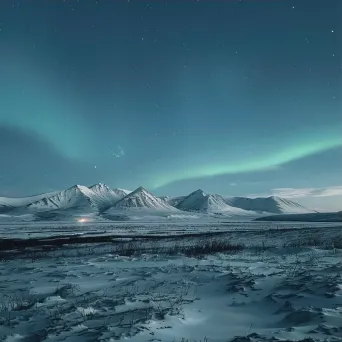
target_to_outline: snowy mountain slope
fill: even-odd
[[[124,189],[118,188],[116,188],[111,191],[115,192],[120,198],[120,199],[126,196],[132,192],[132,191]]]
[[[68,209],[72,208],[79,209],[90,209],[97,210],[97,205],[96,196],[93,191],[88,188],[84,186],[78,185],[74,186],[49,197],[46,197],[38,201],[29,204],[26,208],[31,211],[45,211],[61,209]]]
[[[28,205],[25,207],[30,211],[44,211],[67,210],[73,209],[74,210],[84,210],[85,212],[92,211],[103,211],[113,206],[126,195],[126,192],[120,189],[113,190],[103,183],[97,183],[88,188],[88,187],[80,185],[76,185],[72,187],[48,197],[43,198]]]
[[[89,189],[94,193],[89,195],[92,201],[100,210],[104,210],[114,205],[125,196],[127,195],[124,191],[120,189],[116,189],[112,190],[106,185],[102,183],[98,183],[89,187]]]
[[[314,211],[307,208],[297,203],[287,199],[274,196],[270,196],[272,197],[261,198],[234,197],[228,198],[224,198],[225,202],[231,206],[243,209],[248,211],[261,212],[272,213],[276,214],[299,213],[313,213]]]
[[[126,196],[118,202],[115,206],[117,208],[141,208],[161,210],[175,210],[175,208],[170,205],[165,201],[161,199],[156,197],[141,186],[134,191]]]
[[[161,199],[165,201],[172,206],[176,207],[178,203],[187,197],[188,196],[161,196],[163,197],[158,197]]]
[[[49,193],[45,193],[37,195],[26,197],[20,198],[16,198],[0,197],[0,213],[3,213],[8,212],[14,209],[25,206],[33,202],[41,200],[43,198],[52,196],[56,194],[58,192],[53,192]]]
[[[233,207],[226,203],[222,196],[215,194],[206,194],[200,189],[193,192],[187,196],[176,205],[177,209],[188,211],[195,211],[209,213],[225,213],[229,215],[250,215],[252,213],[239,208]]]
[[[203,210],[203,207],[207,194],[202,191],[204,190],[199,189],[191,193],[179,202],[177,203],[176,207],[181,210],[190,211],[199,211]]]

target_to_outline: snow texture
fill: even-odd
[[[153,195],[145,189],[143,187],[139,187],[134,191],[126,196],[118,202],[115,206],[117,208],[144,208],[160,210],[175,210],[175,208],[170,205],[165,201]]]
[[[248,224],[254,228],[237,231],[232,225],[226,228],[231,230],[212,238],[203,232],[197,236],[187,236],[180,233],[190,228],[186,224],[173,231],[164,229],[169,235],[147,239],[146,235],[134,240],[124,235],[128,231],[136,233],[143,229],[142,225],[122,230],[122,237],[107,243],[101,243],[66,245],[56,249],[51,248],[1,252],[0,273],[0,340],[5,341],[108,341],[146,342],[150,341],[183,342],[205,341],[210,342],[235,342],[318,341],[337,342],[342,340],[342,276],[342,244],[341,227],[298,227],[292,230],[281,224],[257,222]],[[213,250],[192,256],[168,251],[198,246],[209,241],[244,246],[242,250],[221,252]],[[93,238],[97,236],[93,228]],[[274,228],[265,229],[264,225]]]

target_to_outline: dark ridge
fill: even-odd
[[[97,236],[65,235],[61,235],[44,238],[16,239],[0,239],[0,251],[18,250],[22,250],[26,248],[49,246],[62,247],[66,245],[77,244],[102,243],[114,243],[118,239],[126,238],[142,240],[154,240],[169,239],[173,237],[177,237],[179,236],[165,235],[160,235],[154,234],[152,235],[143,235],[145,236],[137,235],[117,235]],[[225,234],[225,232],[211,232],[207,233],[196,233],[182,234],[182,237],[197,237],[199,236],[204,237],[217,236]]]
[[[342,222],[342,212],[334,212],[332,213],[316,213],[294,214],[290,214],[274,215],[263,217],[257,218],[254,220],[259,221],[278,221],[301,222]]]

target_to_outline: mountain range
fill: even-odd
[[[257,216],[275,214],[297,214],[312,213],[316,212],[288,199],[273,196],[263,198],[227,197],[216,194],[209,194],[200,189],[185,196],[175,197],[157,197],[142,187],[132,191],[117,188],[113,189],[101,183],[88,187],[80,185],[75,185],[63,191],[43,194],[22,198],[14,198],[0,197],[0,214],[15,215],[33,214],[42,219],[69,214],[77,215],[90,214],[110,214],[129,211],[136,212],[147,211],[151,213],[167,213],[177,215],[188,212],[202,214],[234,216]]]

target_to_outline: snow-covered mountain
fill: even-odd
[[[172,206],[175,207],[177,206],[179,202],[180,202],[186,197],[188,196],[161,196],[163,197],[158,197],[161,199],[165,201]]]
[[[215,194],[207,194],[202,190],[200,189],[193,192],[181,200],[176,206],[180,210],[200,212],[207,213],[224,213],[228,215],[249,215],[252,213],[245,210],[239,208],[233,207],[226,203],[222,196]]]
[[[91,200],[97,196],[93,192],[93,191],[88,188],[84,186],[79,185],[75,185],[52,196],[43,198],[28,205],[26,208],[31,211],[50,211],[64,209],[82,209],[87,210],[91,209],[96,210],[96,202]]]
[[[195,191],[194,191],[184,198],[177,203],[176,207],[181,210],[192,211],[200,211],[204,209],[203,206],[207,195],[203,190],[199,189]]]
[[[102,183],[98,183],[89,187],[89,189],[94,193],[92,194],[88,194],[94,204],[102,211],[114,205],[127,194],[124,190],[120,189],[111,189],[106,185]]]
[[[130,208],[141,208],[161,210],[174,210],[176,209],[162,199],[155,196],[142,187],[139,187],[134,191],[127,195],[118,202],[115,206],[117,208],[127,209]]]
[[[16,198],[0,197],[0,213],[4,213],[8,212],[17,208],[26,206],[33,202],[41,200],[43,198],[52,196],[58,192],[52,192],[50,193],[45,193],[37,195],[26,197],[20,198]]]
[[[243,209],[249,211],[271,213],[277,214],[298,213],[311,213],[315,211],[309,209],[297,203],[287,199],[274,196],[270,196],[272,197],[261,198],[234,197],[228,198],[224,198],[225,202],[231,206]]]
[[[116,188],[112,190],[120,197],[120,199],[131,193],[132,191],[124,189],[119,188]]]
[[[89,211],[103,211],[114,205],[126,195],[121,189],[116,191],[111,189],[106,185],[101,183],[99,183],[89,187],[78,185],[72,187],[51,196],[32,203],[26,207],[31,211],[51,211],[67,209],[75,209]]]
[[[81,213],[90,213],[94,214],[106,212],[106,214],[111,207],[117,216],[118,210],[134,209],[144,209],[149,212],[158,211],[159,215],[163,211],[182,211],[224,215],[233,216],[256,216],[272,214],[291,214],[314,213],[315,211],[308,209],[297,203],[290,200],[274,196],[265,198],[226,197],[216,194],[209,194],[200,189],[193,192],[187,196],[171,197],[157,197],[152,194],[142,187],[137,188],[134,192],[118,188],[113,190],[103,183],[99,183],[89,187],[78,185],[73,186],[63,191],[22,198],[10,198],[0,197],[0,213],[19,215],[30,213],[37,215],[41,212],[44,217],[49,217],[53,214],[72,216]]]

